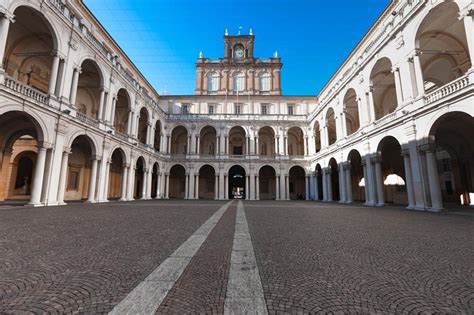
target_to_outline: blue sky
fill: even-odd
[[[251,26],[256,37],[255,44],[255,57],[270,57],[277,50],[284,64],[282,72],[283,94],[288,95],[316,95],[387,5],[390,0],[346,0],[340,1],[310,0],[113,0],[83,0],[90,9],[159,93],[174,94],[194,94],[195,74],[195,64],[199,51],[203,51],[205,57],[216,58],[223,56],[223,35],[226,27],[231,34],[237,34],[239,27],[243,27],[242,33],[247,33]]]

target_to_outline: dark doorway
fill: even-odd
[[[229,181],[228,185],[229,189],[229,199],[246,199],[246,173],[243,167],[237,165],[232,167],[229,171]]]

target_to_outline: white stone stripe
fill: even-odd
[[[159,266],[143,281],[122,300],[109,314],[154,314],[160,305],[188,265],[192,258],[197,252],[217,223],[233,201],[230,201],[224,205],[215,213],[169,257]]]
[[[267,306],[264,297],[263,289],[253,248],[242,201],[239,201],[237,211],[235,230],[231,258],[231,262],[224,309],[224,314],[267,314]]]

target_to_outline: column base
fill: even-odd
[[[442,208],[428,208],[430,209],[426,209],[430,212],[441,212],[446,209]]]
[[[97,203],[97,201],[93,200],[87,200],[83,203],[90,204]]]
[[[420,206],[416,206],[412,208],[412,210],[421,211],[426,211],[428,208]]]
[[[379,207],[383,207],[386,205],[383,203],[377,203],[376,206]]]
[[[105,200],[100,200],[96,202],[98,203],[107,203],[110,201],[107,199],[103,199]]]
[[[31,204],[33,203],[29,203],[24,206],[40,207],[44,207],[45,205],[41,203],[37,204],[35,203]]]
[[[369,206],[373,207],[376,206],[376,203],[372,202],[368,202],[364,203],[365,206]]]

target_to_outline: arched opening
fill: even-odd
[[[241,127],[240,126],[236,126],[231,129],[229,133],[229,143],[230,155],[243,155],[247,154],[246,141],[246,134],[245,130]]]
[[[200,135],[200,144],[199,153],[202,155],[215,155],[217,151],[216,144],[217,137],[217,133],[214,127],[210,126],[206,126],[201,130]]]
[[[200,168],[199,173],[199,182],[198,199],[216,199],[215,190],[216,178],[215,173],[215,169],[209,165],[205,165]]]
[[[347,135],[350,135],[356,132],[360,127],[359,113],[358,106],[357,95],[354,89],[349,89],[346,94],[344,98],[344,108],[346,123]]]
[[[33,118],[24,112],[12,111],[14,112],[8,112],[0,116],[0,148],[2,148],[0,156],[0,200],[11,199],[18,199],[27,200],[31,198],[33,184],[35,179],[35,172],[37,165],[38,143],[43,140],[43,134],[41,128]]]
[[[51,27],[41,13],[29,7],[21,6],[14,11],[15,23],[10,24],[3,63],[7,75],[44,93],[48,93],[53,65],[53,53],[56,48],[56,39]]]
[[[323,174],[322,169],[320,164],[317,164],[315,168],[315,179],[317,188],[315,191],[315,199],[318,200],[323,200]]]
[[[169,182],[169,196],[170,198],[179,199],[185,199],[186,179],[186,173],[184,167],[180,165],[175,165],[170,169]]]
[[[416,45],[420,53],[420,60],[424,84],[424,90],[428,93],[448,83],[465,74],[470,68],[472,63],[469,56],[468,46],[464,23],[459,17],[459,9],[456,3],[445,1],[434,7],[424,19],[417,32],[416,41]]]
[[[143,106],[140,111],[139,115],[138,132],[138,141],[144,144],[147,144],[148,129],[149,119],[148,111]]]
[[[134,189],[134,199],[141,199],[145,198],[146,176],[145,177],[146,167],[146,163],[144,158],[143,157],[139,157],[136,162],[135,166]]]
[[[244,168],[238,165],[234,165],[236,166],[231,167],[228,173],[228,185],[229,189],[228,194],[229,199],[247,199],[246,182],[246,172]]]
[[[405,174],[403,158],[401,154],[401,144],[393,137],[390,136],[383,138],[378,147],[378,151],[380,154],[381,160],[382,176],[384,195],[384,201],[387,203],[408,204],[408,200],[405,182]],[[381,202],[379,199],[379,205]]]
[[[171,152],[169,153],[176,155],[183,155],[187,154],[188,150],[188,132],[186,128],[182,126],[178,126],[173,129],[171,137]]]
[[[442,201],[447,204],[467,205],[474,206],[474,141],[473,137],[474,133],[474,118],[465,113],[457,112],[442,115],[431,127],[430,134],[434,139],[436,147],[436,155],[440,185],[442,197]]]
[[[71,149],[71,153],[68,160],[68,167],[66,191],[65,190],[64,200],[69,201],[79,201],[87,199],[94,199],[94,196],[89,196],[89,193],[95,194],[95,192],[89,189],[96,178],[93,178],[92,170],[94,162],[96,164],[98,160],[91,160],[95,154],[95,148],[93,142],[88,136],[80,135],[72,141]]]
[[[315,149],[316,153],[318,153],[321,149],[321,133],[320,126],[319,122],[316,121],[314,125],[314,131]]]
[[[86,60],[82,63],[77,88],[77,95],[75,103],[78,112],[83,115],[93,119],[97,119],[100,105],[100,97],[102,86],[102,76],[98,66],[93,60]]]
[[[267,165],[260,168],[259,173],[259,200],[272,200],[276,199],[276,170],[272,167]]]
[[[130,103],[130,99],[128,93],[125,89],[120,89],[117,95],[116,106],[115,108],[114,119],[115,130],[123,134],[127,134],[129,132],[128,127],[129,123],[129,113],[131,109]]]
[[[290,200],[306,200],[306,176],[305,171],[302,167],[298,166],[293,166],[289,172],[289,186]]]
[[[392,62],[387,58],[379,59],[374,66],[371,73],[370,79],[372,90],[374,108],[375,118],[377,120],[390,113],[394,112],[398,105],[394,73],[392,71]]]
[[[291,156],[303,156],[305,155],[304,148],[304,134],[301,128],[299,127],[293,127],[288,130],[288,155]]]
[[[152,174],[151,191],[151,198],[158,198],[158,188],[157,190],[159,183],[159,165],[158,163],[154,163],[152,170]]]
[[[115,149],[112,154],[111,159],[111,163],[109,169],[108,199],[113,200],[122,199],[122,200],[126,199],[126,182],[123,180],[126,179],[125,166],[126,166],[125,159],[125,153],[120,149]]]
[[[327,112],[326,116],[326,120],[328,136],[328,145],[330,145],[334,144],[337,140],[336,123],[336,119],[334,110],[331,107]]]
[[[154,145],[154,149],[159,152],[160,152],[161,141],[162,133],[162,129],[161,122],[158,120],[155,125],[155,130]]]
[[[333,158],[332,157],[329,163],[330,173],[329,175],[331,179],[331,185],[330,187],[332,195],[332,200],[331,197],[329,201],[339,201],[340,199],[340,189],[339,172],[338,165],[335,159]]]
[[[364,176],[362,163],[362,159],[360,154],[357,150],[353,150],[349,152],[348,160],[349,164],[348,165],[348,171],[351,176],[346,176],[346,182],[349,178],[351,184],[347,186],[351,188],[352,196],[352,201],[359,202],[365,202],[365,184],[361,185],[363,182]]]
[[[275,154],[275,134],[273,128],[269,127],[270,126],[266,126],[262,128],[261,128],[258,133],[258,154],[264,156],[274,156]]]

